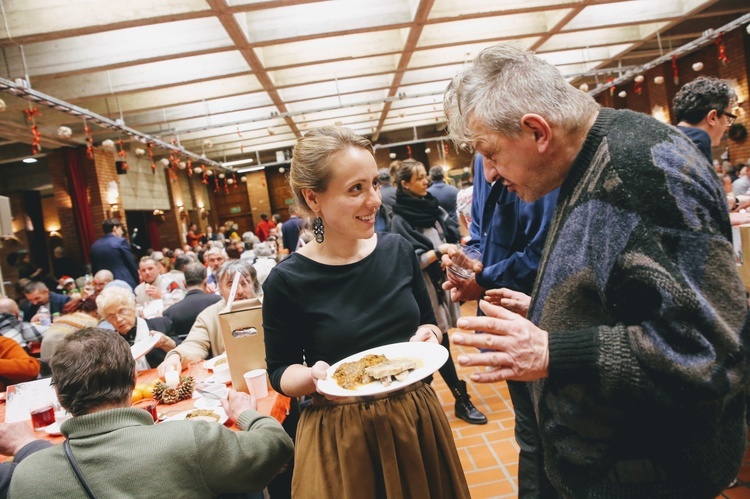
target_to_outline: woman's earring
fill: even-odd
[[[325,229],[321,217],[318,216],[314,218],[312,226],[315,237],[316,243],[322,243],[324,240],[324,235]]]

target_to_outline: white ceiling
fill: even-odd
[[[288,147],[306,130],[339,122],[376,140],[387,131],[442,124],[442,93],[451,77],[483,48],[503,40],[516,40],[554,64],[573,82],[594,81],[593,74],[599,70],[643,64],[700,36],[707,28],[715,28],[750,11],[746,0],[180,0],[0,0],[3,21],[0,25],[0,77],[13,80],[27,76],[33,89],[113,119],[122,117],[127,126],[170,143],[176,140],[187,149],[217,161],[234,160],[263,151]],[[10,95],[1,95],[9,107],[0,117],[0,137],[7,138],[0,148],[0,162],[6,162],[22,147],[27,150],[32,137],[22,111],[30,104]],[[51,109],[40,109],[42,116],[36,118],[45,148],[84,143],[82,120]],[[56,130],[61,123],[74,129],[70,140],[58,139]],[[118,134],[92,126],[96,142]]]

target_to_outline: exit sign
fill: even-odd
[[[240,206],[231,206],[229,212],[232,214],[237,214],[242,212],[240,211],[242,211]]]

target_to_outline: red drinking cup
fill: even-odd
[[[54,407],[51,405],[43,407],[30,411],[32,424],[35,430],[40,430],[47,426],[48,426],[55,422]]]
[[[132,404],[132,407],[139,408],[145,410],[149,412],[155,423],[158,419],[157,411],[156,409],[157,405],[157,401],[151,397],[146,399],[142,399]]]

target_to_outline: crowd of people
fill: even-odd
[[[461,190],[445,182],[445,171],[409,158],[379,170],[369,140],[339,126],[310,131],[296,142],[288,180],[295,203],[286,222],[263,213],[255,231],[240,234],[236,223],[203,232],[191,224],[183,248],[154,250],[136,262],[119,219],[107,219],[91,251],[92,275],[78,296],[50,290],[24,252],[17,255],[23,272],[21,300],[0,299],[0,386],[36,378],[47,366],[61,404],[75,416],[61,427],[69,449],[35,444],[21,427],[0,427],[0,452],[18,456],[17,469],[0,468],[0,490],[9,483],[12,498],[80,494],[83,480],[70,471],[71,447],[98,495],[140,495],[128,473],[158,466],[158,495],[214,496],[235,491],[251,496],[268,485],[272,498],[467,498],[471,496],[447,419],[428,378],[384,394],[332,398],[318,388],[331,365],[357,352],[398,342],[431,342],[450,350],[448,331],[459,326],[450,341],[478,351],[455,358],[460,365],[483,367],[471,375],[472,383],[507,383],[515,412],[519,497],[548,498],[715,497],[736,478],[746,446],[745,395],[748,385],[748,300],[735,266],[730,225],[744,223],[750,200],[746,164],[728,184],[729,172],[712,169],[711,150],[735,119],[736,95],[725,81],[702,77],[684,86],[674,100],[677,128],[632,111],[601,108],[589,95],[569,85],[554,67],[519,47],[500,44],[484,50],[447,88],[444,103],[452,139],[475,148],[473,185]],[[302,404],[301,414],[284,427],[257,413],[253,397],[232,391],[224,406],[241,431],[188,422],[163,428],[128,404],[137,371],[156,367],[160,375],[225,352],[218,312],[226,307],[233,286],[238,299],[261,297],[267,368],[272,388]],[[473,404],[450,356],[439,372],[455,397],[455,416],[471,424],[485,424],[488,418]],[[127,347],[150,335],[156,348],[135,362]],[[460,317],[459,303],[477,300],[477,316]],[[468,261],[460,243],[478,248],[481,256]],[[39,360],[27,354],[23,347],[41,341]],[[446,270],[460,265],[474,268],[469,278]]]

